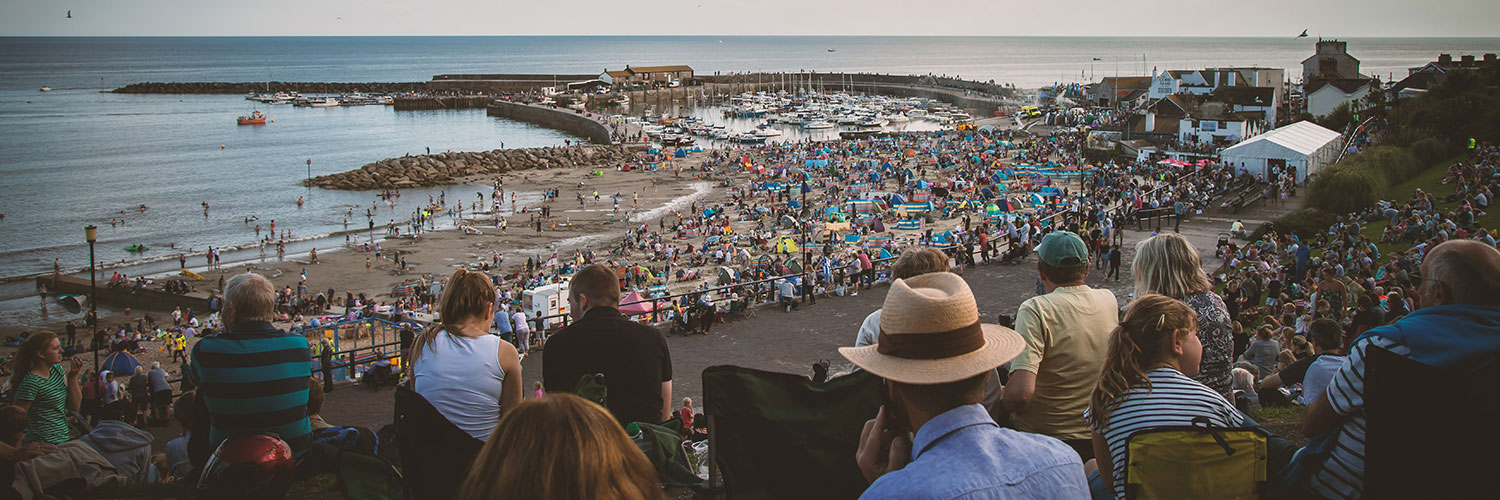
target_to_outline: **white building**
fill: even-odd
[[[1203,70],[1170,70],[1155,74],[1152,78],[1148,98],[1155,100],[1174,94],[1206,95],[1222,88],[1245,87],[1259,87],[1277,89],[1277,95],[1273,96],[1274,100],[1279,102],[1284,84],[1284,70],[1278,69],[1246,67],[1242,68],[1215,68]]]
[[[1325,117],[1341,105],[1347,103],[1356,111],[1362,107],[1361,103],[1375,88],[1375,81],[1370,79],[1337,79],[1333,80],[1312,80],[1304,85],[1305,99],[1305,111],[1316,117]]]
[[[1248,139],[1221,152],[1222,160],[1235,169],[1236,173],[1247,172],[1262,179],[1268,178],[1272,166],[1279,170],[1294,169],[1298,184],[1305,182],[1307,176],[1320,170],[1337,159],[1342,143],[1342,135],[1307,121],[1300,121]]]
[[[1236,112],[1232,104],[1210,100],[1208,97],[1183,94],[1173,94],[1156,102],[1147,110],[1145,118],[1136,132],[1164,138],[1168,136],[1185,145],[1224,145],[1233,144],[1260,133],[1265,127],[1263,114],[1258,112]]]

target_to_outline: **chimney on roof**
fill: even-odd
[[[1461,58],[1461,66],[1466,67],[1471,67],[1475,65],[1475,56],[1471,55],[1462,55]]]
[[[1440,54],[1437,62],[1441,65],[1450,65],[1452,62],[1452,56],[1449,54]]]
[[[1495,53],[1487,53],[1483,55],[1483,62],[1486,64],[1491,64],[1497,61]]]

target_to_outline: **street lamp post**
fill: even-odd
[[[97,296],[96,271],[95,244],[97,240],[97,226],[88,224],[85,228],[86,240],[89,246],[90,262],[90,292],[89,301],[90,311],[86,323],[90,329],[91,346],[94,356],[94,373],[98,376],[100,368],[99,351],[99,339],[97,335]]]

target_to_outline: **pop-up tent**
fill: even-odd
[[[124,351],[117,351],[108,355],[101,363],[101,370],[107,370],[116,375],[128,377],[132,375],[137,367],[142,365],[131,353]]]
[[[639,292],[631,291],[624,297],[620,301],[619,311],[626,316],[634,315],[647,314],[654,310],[654,306],[653,302],[642,296]]]

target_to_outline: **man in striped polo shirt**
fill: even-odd
[[[1337,431],[1337,442],[1320,468],[1309,480],[1308,489],[1325,499],[1359,499],[1365,494],[1365,405],[1366,353],[1372,345],[1427,365],[1458,371],[1471,372],[1500,360],[1500,256],[1495,247],[1473,240],[1453,240],[1434,247],[1423,260],[1421,270],[1421,308],[1392,324],[1370,329],[1353,342],[1347,361],[1333,376],[1324,392],[1310,404],[1304,418],[1304,431],[1309,437]],[[1433,413],[1434,425],[1441,425],[1443,414]],[[1492,450],[1476,450],[1476,453],[1488,453]]]
[[[221,318],[226,326],[221,333],[201,340],[193,347],[188,377],[199,389],[199,398],[208,413],[206,436],[194,431],[191,441],[200,443],[189,448],[194,451],[193,464],[200,467],[225,438],[261,433],[271,433],[285,441],[300,459],[310,444],[310,425],[306,410],[310,369],[310,350],[306,339],[275,329],[270,322],[274,313],[275,290],[272,284],[264,277],[252,272],[233,276],[226,284]]]

